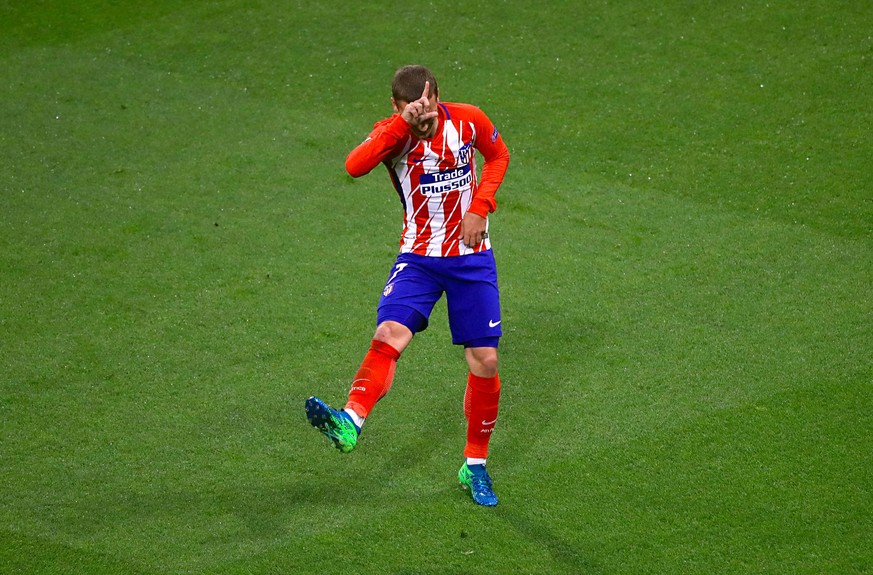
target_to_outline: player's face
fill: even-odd
[[[420,138],[424,137],[427,138],[431,137],[436,133],[437,118],[435,117],[422,123],[421,130],[412,129],[414,134]],[[438,99],[435,93],[428,98],[428,103],[425,109],[426,112],[438,112]]]
[[[410,129],[417,138],[430,138],[436,133],[437,121],[437,117],[425,121],[418,125],[411,125]],[[428,98],[427,104],[424,109],[424,112],[438,112],[438,94],[435,90]],[[405,101],[392,99],[393,106],[396,113],[401,113],[409,103]]]

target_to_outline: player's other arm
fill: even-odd
[[[480,182],[468,211],[478,215],[484,218],[496,209],[495,195],[503,180],[509,164],[510,156],[509,151],[497,129],[484,113],[477,109],[475,120],[477,134],[475,147],[482,154],[484,161]]]
[[[476,140],[475,147],[482,155],[485,161],[483,165],[482,174],[470,206],[461,223],[461,238],[464,244],[470,247],[478,245],[482,240],[487,224],[487,216],[496,209],[495,194],[502,182],[509,163],[510,154],[498,131],[483,112],[477,108],[473,108],[473,121],[476,128]]]
[[[394,151],[404,143],[410,135],[408,123],[398,114],[376,124],[373,130],[366,140],[351,151],[347,157],[345,164],[347,172],[353,177],[359,177],[367,174],[386,159],[394,155]]]

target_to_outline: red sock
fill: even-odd
[[[387,394],[392,384],[397,360],[399,359],[401,353],[390,345],[381,341],[373,340],[352,384],[347,403],[345,407],[351,409],[362,417],[367,417],[376,403]]]
[[[483,378],[470,373],[465,393],[464,408],[468,424],[467,431],[467,439],[464,453],[465,457],[478,458],[487,458],[489,441],[497,418],[500,393],[500,381],[497,375],[492,378]]]

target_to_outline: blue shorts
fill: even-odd
[[[414,334],[426,329],[432,309],[444,292],[446,296],[449,322],[453,343],[467,347],[497,347],[502,333],[502,328],[496,266],[492,250],[452,257],[430,257],[407,253],[399,255],[383,290],[377,313],[377,324],[387,321],[396,321],[408,327]]]

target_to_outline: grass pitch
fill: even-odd
[[[873,572],[870,459],[873,448],[873,303],[873,180],[869,166],[873,9],[863,2],[687,3],[517,2],[426,4],[407,16],[394,5],[238,1],[174,3],[152,0],[129,6],[98,2],[0,2],[0,271],[0,573],[329,573],[424,574],[497,573],[648,574],[679,573],[857,574]],[[394,387],[368,422],[357,451],[340,457],[306,424],[301,405],[310,393],[340,404],[372,334],[375,304],[396,250],[401,214],[384,172],[353,181],[342,171],[345,155],[389,109],[389,86],[393,69],[410,62],[427,63],[439,77],[442,99],[477,103],[498,124],[514,156],[491,227],[501,278],[506,335],[501,345],[502,411],[489,462],[501,506],[478,509],[455,486],[465,431],[461,407],[465,376],[462,350],[452,348],[442,306],[400,362]]]

